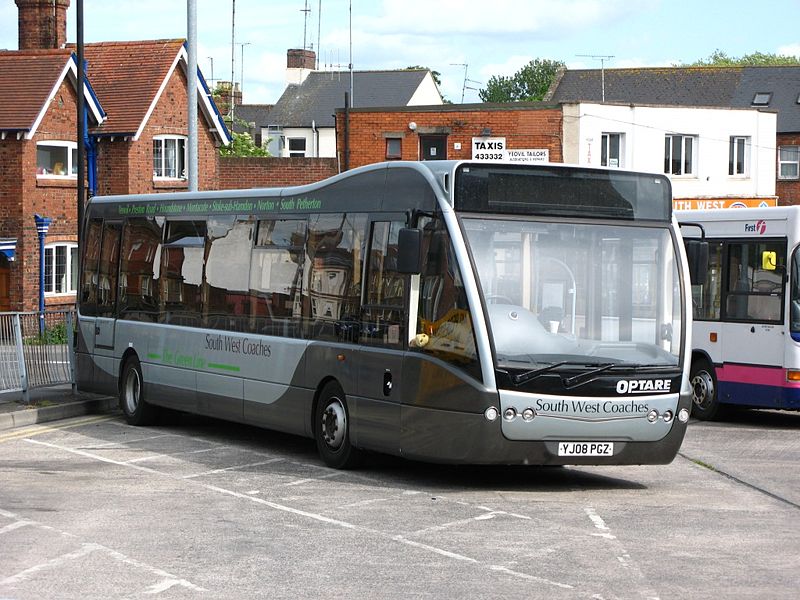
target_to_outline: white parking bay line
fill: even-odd
[[[216,469],[194,474],[182,476],[183,479],[191,479],[199,477],[247,468],[265,465],[283,461],[283,458],[274,458],[269,460],[239,465]]]
[[[358,525],[300,509],[221,487],[204,483],[196,480],[197,475],[193,478],[183,477],[134,464],[122,462],[88,452],[37,440],[26,439],[27,442],[44,446],[103,462],[152,474],[174,480],[182,480],[188,484],[200,486],[208,490],[271,508],[275,510],[329,525],[354,531],[374,537],[395,542],[467,564],[471,564],[494,573],[499,573],[538,582],[563,589],[574,589],[572,585],[540,578],[532,575],[511,570],[502,566],[490,564],[460,553],[409,539],[405,537]],[[225,469],[215,470],[210,473],[242,468],[248,465],[240,465]],[[281,459],[274,459],[266,462],[274,462]]]

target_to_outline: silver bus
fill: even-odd
[[[324,463],[337,468],[353,467],[365,450],[442,463],[561,464],[662,464],[672,461],[682,442],[692,403],[688,381],[691,316],[686,255],[672,213],[670,180],[658,175],[551,164],[523,165],[453,161],[383,163],[356,169],[312,185],[270,189],[98,197],[89,202],[84,223],[76,371],[80,389],[116,394],[129,424],[152,423],[161,407],[206,415],[314,438]]]

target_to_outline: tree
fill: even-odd
[[[730,57],[723,51],[716,49],[708,58],[699,60],[689,64],[681,64],[677,66],[693,67],[704,66],[771,66],[800,65],[800,58],[794,56],[780,55],[772,53],[768,53],[756,52],[738,57]]]
[[[547,92],[559,69],[565,67],[564,62],[538,58],[532,60],[518,71],[512,77],[500,76],[492,76],[485,87],[478,92],[482,102],[540,101]]]
[[[222,146],[219,151],[221,156],[254,157],[267,157],[271,155],[266,149],[256,145],[252,137],[248,132],[238,133],[232,132],[232,142],[226,146]]]

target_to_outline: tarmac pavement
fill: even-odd
[[[30,401],[27,405],[23,400],[22,392],[0,392],[0,431],[89,414],[94,414],[116,409],[119,401],[114,397],[76,391],[68,384],[54,386],[29,390]]]

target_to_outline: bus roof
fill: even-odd
[[[681,224],[698,223],[703,225],[707,237],[753,237],[788,236],[796,240],[800,235],[800,206],[784,206],[786,207],[735,208],[700,210],[678,210],[674,211],[677,221]],[[685,236],[694,238],[699,237],[699,232],[692,228],[686,227],[681,230]]]

